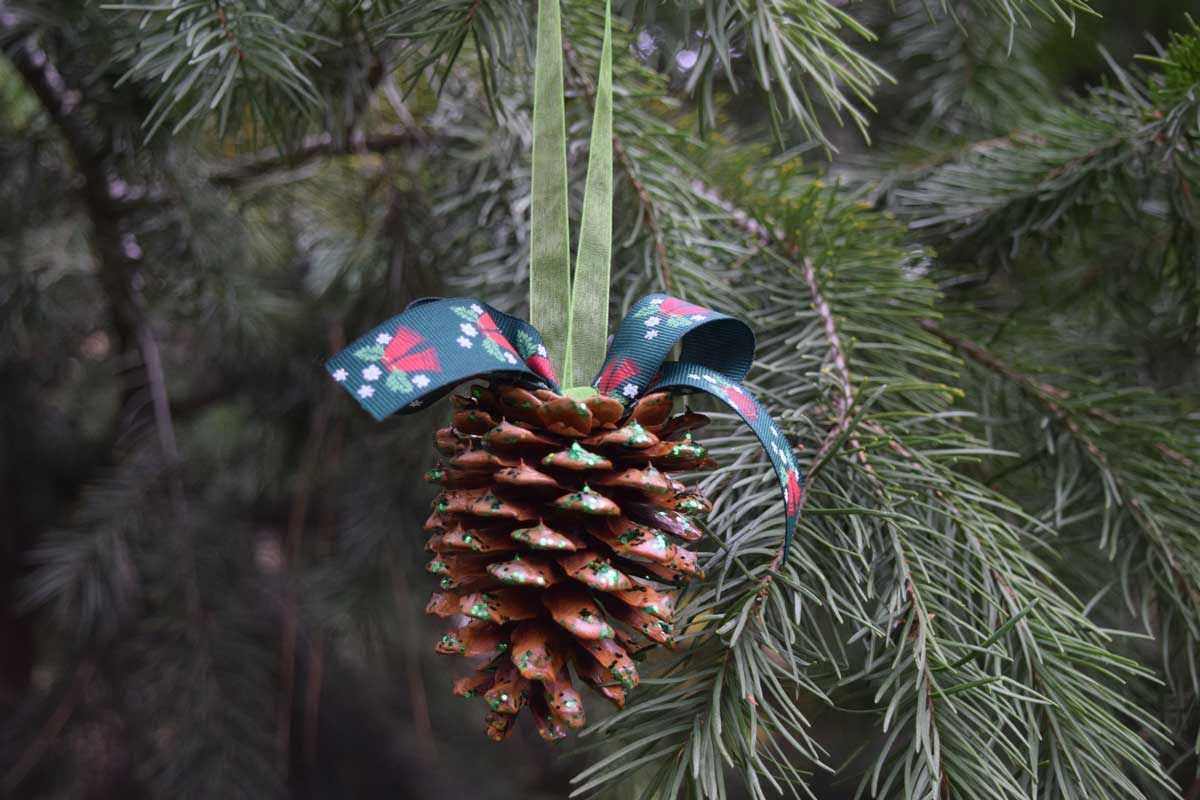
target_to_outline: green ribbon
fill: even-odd
[[[573,282],[569,262],[569,227],[561,23],[558,0],[539,0],[534,100],[530,280],[530,322],[543,333],[551,361],[562,366],[561,372],[568,387],[586,387],[606,356],[612,244],[612,196],[613,192],[611,0],[606,0],[605,25],[574,278]]]
[[[535,67],[531,191],[531,250],[529,302],[531,325],[542,331],[552,364],[564,365],[569,321],[570,287],[570,268],[567,173],[561,24],[558,0],[539,0]]]
[[[604,34],[589,153],[589,158],[571,302],[568,335],[569,368],[563,370],[568,386],[587,386],[603,362],[607,348],[608,314],[612,249],[612,197],[613,193],[611,0],[606,1]]]

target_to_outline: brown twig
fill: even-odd
[[[95,665],[89,660],[85,660],[76,669],[70,686],[55,710],[47,720],[29,745],[6,774],[0,787],[4,797],[15,796],[15,791],[29,773],[43,757],[46,751],[58,736],[74,712],[95,672]]]
[[[1156,543],[1178,583],[1186,590],[1196,606],[1200,608],[1200,587],[1179,562],[1175,554],[1146,512],[1140,499],[1123,488],[1123,480],[1112,468],[1108,455],[1094,438],[1081,426],[1080,415],[1111,421],[1111,415],[1096,409],[1073,410],[1063,402],[1071,396],[1068,391],[1037,379],[1018,370],[976,342],[947,332],[934,321],[927,319],[921,322],[922,328],[940,339],[971,360],[1014,384],[1025,395],[1053,415],[1085,449],[1099,469],[1109,476],[1124,498],[1131,514],[1145,533]],[[1160,447],[1165,457],[1172,457]]]
[[[318,751],[320,698],[323,684],[325,659],[325,644],[323,636],[317,635],[311,641],[309,651],[309,667],[307,672],[304,723],[304,736],[303,743],[306,763],[309,770],[315,773],[318,766],[317,761]]]
[[[107,300],[113,327],[121,353],[135,346],[140,316],[134,299],[133,282],[139,271],[140,252],[125,223],[125,208],[114,190],[126,185],[115,177],[112,167],[114,156],[110,145],[81,111],[85,99],[80,92],[70,87],[48,54],[39,44],[35,34],[23,15],[0,1],[0,40],[9,39],[3,50],[58,130],[83,180],[82,195],[92,226],[91,242],[98,261],[98,278]]]
[[[281,170],[293,170],[319,158],[326,157],[372,153],[383,154],[397,149],[430,141],[429,136],[406,128],[399,128],[389,132],[366,136],[350,136],[344,141],[338,141],[328,132],[306,138],[297,149],[284,153],[274,150],[268,150],[214,170],[209,176],[209,181],[215,184],[228,187],[236,187]]]
[[[849,429],[854,401],[854,390],[846,356],[832,311],[818,283],[814,264],[811,258],[806,256],[800,257],[799,246],[792,245],[788,248],[792,257],[800,259],[804,278],[809,290],[813,306],[823,323],[832,362],[838,377],[838,388],[834,396],[834,421],[826,433],[812,461],[813,465],[801,489],[798,505],[798,514],[806,507],[808,496],[807,487],[828,461],[831,453],[837,442]],[[759,600],[765,597],[770,585],[773,573],[777,571],[782,563],[784,548],[782,543],[774,555],[758,593]],[[857,439],[851,437],[851,444],[859,453],[860,459],[868,471],[874,476],[873,468],[869,463]]]
[[[937,337],[963,355],[1014,384],[1028,397],[1034,400],[1060,421],[1085,448],[1101,468],[1110,473],[1111,469],[1107,456],[1093,439],[1082,428],[1075,412],[1062,403],[1071,395],[1068,391],[1039,380],[1016,369],[976,342],[947,332],[931,319],[924,319],[920,324],[923,329]]]
[[[159,346],[150,324],[144,317],[140,296],[135,293],[135,300],[139,312],[138,339],[150,392],[153,415],[161,455],[167,475],[168,489],[174,515],[180,562],[183,566],[187,609],[192,620],[199,623],[201,612],[201,601],[182,477],[182,460],[179,452]]]
[[[422,758],[430,763],[437,760],[436,740],[428,707],[427,692],[423,676],[420,654],[420,644],[414,634],[419,628],[419,621],[411,600],[412,593],[403,569],[393,564],[391,568],[393,587],[398,602],[400,615],[406,622],[404,629],[410,640],[404,646],[405,670],[414,725],[417,730],[416,742],[422,753]]]
[[[280,645],[280,699],[277,711],[277,749],[281,767],[286,772],[290,750],[292,714],[295,686],[296,651],[298,636],[298,599],[293,582],[300,565],[303,537],[314,487],[325,464],[322,458],[326,436],[336,400],[336,389],[331,385],[326,387],[321,399],[312,409],[308,428],[309,433],[302,452],[295,489],[290,509],[285,544],[285,557],[288,585],[285,591],[283,622]],[[330,328],[330,342],[335,352],[341,345],[341,328],[336,324]]]
[[[849,369],[846,353],[841,340],[833,313],[818,283],[814,264],[811,258],[805,256],[802,260],[802,272],[809,289],[813,306],[823,323],[834,369],[838,376],[839,390],[833,395],[837,420],[832,439],[827,438],[822,447],[832,447],[833,441],[849,429],[851,414],[855,400],[853,382]],[[860,443],[855,437],[850,437],[850,444],[858,452],[860,461],[870,474],[874,472]],[[794,244],[787,246],[793,258],[799,258],[799,248]],[[825,454],[819,453],[817,458],[822,458]]]
[[[307,676],[304,715],[304,751],[308,768],[313,771],[317,766],[321,696],[323,686],[326,648],[325,640],[321,631],[317,631],[311,642],[309,668]],[[341,462],[345,437],[346,419],[339,417],[333,423],[323,467],[327,474],[336,473]],[[320,552],[323,556],[332,550],[336,537],[337,517],[334,504],[326,502],[323,509],[319,540]],[[335,323],[330,337],[331,351],[341,350],[345,344],[345,335],[340,323]]]
[[[128,184],[117,176],[112,141],[98,132],[84,112],[85,96],[69,85],[22,16],[0,2],[0,33],[13,37],[4,52],[24,79],[61,135],[83,179],[83,199],[92,227],[90,242],[98,264],[97,277],[104,292],[121,353],[137,349],[150,391],[151,406],[176,522],[188,610],[193,620],[199,620],[200,606],[180,469],[181,463],[159,347],[140,292],[142,251],[131,224],[126,196]],[[136,387],[125,386],[118,409],[118,427],[122,411],[128,407]]]

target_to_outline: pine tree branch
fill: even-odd
[[[386,154],[396,150],[436,142],[438,138],[406,128],[397,128],[392,131],[364,136],[353,136],[340,142],[330,132],[307,137],[297,149],[283,153],[273,150],[267,151],[229,165],[223,165],[210,173],[209,180],[216,185],[235,188],[277,172],[295,170],[319,158],[351,155],[374,154]]]
[[[1140,500],[1126,487],[1119,471],[1114,470],[1107,454],[1096,439],[1084,431],[1079,415],[1089,415],[1109,423],[1113,422],[1112,416],[1098,409],[1086,408],[1080,412],[1065,402],[1069,395],[1067,391],[1021,372],[976,342],[947,332],[931,319],[921,320],[921,327],[941,339],[972,360],[1015,384],[1025,395],[1036,402],[1063,424],[1093,458],[1098,468],[1111,478],[1143,532],[1155,542],[1170,568],[1177,583],[1188,593],[1196,607],[1200,609],[1200,583],[1182,567],[1176,554],[1147,513]]]
[[[855,399],[854,383],[849,370],[847,354],[842,342],[832,310],[820,287],[814,262],[810,257],[803,255],[799,244],[786,238],[785,231],[776,229],[778,239],[776,243],[798,267],[808,289],[813,307],[822,325],[829,348],[829,355],[838,383],[833,399],[835,422],[823,440],[813,460],[818,469],[826,462],[839,438],[849,430]],[[771,227],[765,222],[721,197],[720,193],[705,185],[703,191],[731,210],[731,219],[754,245],[744,258],[748,259],[772,242]],[[857,437],[850,437],[849,441],[866,471],[874,477],[874,472],[866,452]]]
[[[17,789],[55,741],[81,701],[95,672],[95,664],[90,660],[84,660],[75,670],[69,687],[54,711],[25,750],[5,774],[0,784],[5,796],[14,796]]]
[[[198,643],[204,642],[201,595],[182,473],[182,466],[159,345],[140,290],[142,253],[129,205],[125,201],[127,183],[117,174],[112,142],[92,125],[85,114],[88,98],[83,92],[71,88],[45,49],[39,46],[36,32],[29,30],[5,47],[5,52],[62,136],[83,180],[83,201],[92,227],[90,243],[97,262],[97,277],[107,301],[120,352],[137,350],[149,389],[150,404],[158,442],[161,469],[166,478],[172,513],[173,539],[191,638]],[[13,35],[23,20],[0,3],[0,34]],[[115,426],[121,426],[121,414],[129,407],[137,389],[127,384],[121,394]]]
[[[83,180],[83,199],[92,227],[91,243],[98,262],[98,279],[106,295],[120,350],[137,349],[150,389],[152,410],[164,467],[170,474],[170,492],[176,509],[179,535],[186,537],[186,507],[179,470],[180,460],[158,344],[137,286],[141,279],[141,252],[125,200],[127,183],[120,178],[113,165],[112,143],[96,131],[84,114],[87,98],[81,91],[71,88],[47,52],[39,44],[34,29],[23,30],[22,16],[0,4],[0,33],[14,41],[4,50],[61,134]],[[190,568],[191,542],[182,541],[179,554],[188,576],[188,604],[197,619],[200,611],[193,564]],[[125,408],[134,390],[127,386],[119,408]]]
[[[107,298],[114,331],[121,351],[136,347],[141,317],[133,292],[132,279],[139,271],[136,243],[127,239],[122,227],[124,209],[113,195],[112,187],[122,185],[112,172],[110,145],[96,127],[89,124],[81,109],[85,99],[79,91],[70,87],[45,50],[39,45],[36,30],[23,13],[0,1],[0,41],[7,41],[2,50],[39,101],[43,109],[60,133],[84,181],[82,196],[92,224],[92,239],[99,264],[98,277]]]
[[[936,737],[931,740],[928,765],[938,774],[937,783],[943,793],[962,787],[963,776],[959,773],[955,779],[946,772],[942,757],[938,755],[937,732],[946,724],[941,737],[952,735],[958,723],[951,718],[951,722],[940,721],[934,709],[935,701],[939,704],[943,702],[958,715],[962,714],[961,697],[957,710],[951,702],[946,690],[956,688],[945,684],[946,674],[941,672],[943,682],[940,686],[935,677],[935,669],[946,670],[946,665],[934,666],[945,659],[945,653],[939,653],[936,660],[931,663],[925,655],[913,659],[912,665],[922,677],[926,707],[928,715],[929,735]],[[945,631],[936,632],[930,624],[933,614],[927,610],[927,604],[921,599],[923,591],[915,578],[914,567],[909,564],[908,547],[921,547],[919,538],[909,541],[904,537],[893,534],[896,562],[904,581],[904,589],[910,611],[905,615],[897,608],[892,615],[899,623],[906,619],[904,625],[909,634],[920,640],[929,639],[929,647],[938,649],[955,643],[952,637],[947,639]],[[949,518],[965,523],[969,515],[979,513],[968,505],[965,509],[939,485],[945,482],[945,472],[930,470],[924,458],[920,457],[901,443],[903,437],[872,420],[865,420],[860,423],[865,429],[874,431],[889,447],[907,460],[913,469],[928,476],[927,491],[946,507]],[[1029,607],[1029,591],[1035,597],[1046,589],[1035,585],[1023,587],[1021,595],[1015,591],[1009,577],[1014,574],[1024,579],[1020,572],[1012,573],[1007,570],[1020,569],[1019,560],[1005,565],[1003,571],[991,566],[992,580],[1002,588],[1011,621],[1023,628],[1026,624],[1019,621]],[[1077,730],[1071,730],[1071,739],[1062,739],[1058,727],[1064,724],[1063,719],[1051,716],[1047,724],[1053,728],[1053,737],[1062,740],[1051,753],[1056,758],[1061,756],[1070,762],[1078,775],[1079,766],[1074,764],[1075,751],[1081,745],[1075,736]],[[1035,671],[1027,678],[1053,698],[1062,697],[1064,689],[1061,685],[1047,684]],[[961,753],[953,753],[954,744],[947,739],[941,744],[952,748],[942,755],[949,760],[953,754],[956,767],[961,770],[964,765]],[[971,540],[977,540],[987,529],[976,531],[964,524],[961,532]],[[775,231],[780,229],[772,223],[764,227],[761,221],[754,224],[755,231],[761,238],[763,229]],[[931,583],[932,576],[924,574],[928,567],[922,566],[922,582]],[[994,546],[985,535],[975,546]],[[1038,636],[1046,630],[1045,621],[1038,620]],[[735,219],[747,220],[746,216],[731,208]],[[930,588],[935,594],[943,590],[934,580]],[[831,317],[832,313],[820,317],[824,326]],[[893,504],[882,497],[878,497],[885,507]],[[918,650],[924,655],[926,648],[923,643]],[[826,340],[833,339],[826,329]],[[1105,703],[1111,703],[1114,698],[1105,698]],[[835,393],[835,405],[840,403]],[[1010,784],[1010,791],[1017,788]],[[947,640],[939,645],[939,639]],[[816,302],[813,307],[819,307],[820,303]],[[1037,647],[1033,643],[1026,647]],[[848,369],[843,375],[848,376]]]
[[[970,251],[973,262],[980,251],[1004,262],[1015,257],[1023,238],[1036,236],[1050,243],[1065,230],[1097,231],[1100,218],[1137,219],[1155,230],[1192,226],[1196,166],[1194,121],[1200,99],[1194,92],[1169,95],[1160,90],[1161,74],[1124,70],[1105,55],[1116,85],[1099,87],[1064,103],[1031,110],[1018,117],[1014,132],[939,154],[911,168],[901,167],[884,181],[890,204],[909,221],[910,227],[935,241]],[[1133,197],[1146,198],[1142,203],[1130,202]]]
[[[818,469],[825,463],[834,444],[849,431],[851,411],[855,403],[854,388],[847,357],[833,312],[819,285],[813,260],[806,256],[801,262],[801,272],[808,287],[815,311],[821,321],[829,346],[834,369],[838,376],[839,390],[835,392],[833,400],[837,416],[836,422],[823,442],[815,459]],[[894,533],[892,538],[898,564],[904,575],[904,585],[912,615],[913,629],[911,635],[917,638],[926,637],[928,613],[899,538]],[[935,684],[928,661],[923,659],[919,667],[925,688],[926,706],[932,730],[938,730],[934,708]],[[886,493],[882,482],[867,458],[867,453],[857,438],[851,436],[849,440],[864,468],[870,476],[879,501],[886,502]],[[928,753],[936,771],[936,779],[940,794],[949,796],[950,786],[939,752]],[[794,259],[798,258],[800,248],[794,243],[788,242],[784,245]],[[893,436],[886,436],[888,440],[898,444]],[[886,433],[877,426],[877,432]],[[764,228],[760,221],[757,228]]]
[[[287,776],[290,760],[290,747],[295,684],[296,652],[299,629],[297,589],[292,582],[300,574],[304,534],[313,493],[325,470],[333,467],[332,459],[325,452],[327,435],[337,399],[336,387],[329,385],[311,411],[307,437],[303,447],[289,513],[285,543],[285,565],[290,578],[284,597],[279,655],[280,661],[280,696],[277,712],[277,742],[280,773]],[[332,323],[328,335],[330,352],[337,352],[344,344],[344,334],[340,323]],[[308,681],[314,680],[310,673]]]
[[[835,447],[849,429],[855,398],[846,356],[832,311],[819,286],[813,261],[809,256],[800,257],[799,245],[788,243],[787,248],[791,256],[801,264],[801,272],[808,287],[814,308],[823,325],[833,365],[839,377],[839,389],[834,396],[835,418],[818,448],[802,484],[797,509],[797,514],[802,514],[809,497],[808,487],[829,462]],[[777,549],[768,569],[761,579],[758,602],[763,600],[783,559],[785,546],[782,542]],[[865,468],[874,476],[874,472],[859,441],[852,436],[849,441],[859,456]],[[754,219],[744,213],[736,218],[742,221],[739,226],[747,230],[747,223]],[[763,229],[760,222],[752,230]]]
[[[918,274],[926,256],[871,214],[853,210],[851,200],[801,178],[779,179],[782,167],[754,153],[674,136],[641,98],[662,95],[629,59],[617,119],[639,180],[654,201],[676,291],[690,300],[751,315],[760,339],[754,389],[784,419],[788,437],[827,443],[823,462],[806,452],[805,530],[785,564],[779,556],[778,496],[756,476],[758,444],[723,415],[712,455],[727,465],[705,480],[715,509],[709,523],[718,543],[703,561],[711,580],[696,588],[679,620],[692,645],[624,710],[596,729],[616,740],[607,766],[650,758],[640,788],[650,795],[717,794],[731,768],[744,775],[751,796],[765,797],[776,780],[802,794],[808,779],[797,765],[820,764],[821,748],[807,737],[804,704],[841,690],[871,692],[870,706],[890,738],[874,763],[883,796],[898,795],[914,781],[913,797],[1027,798],[1043,787],[1063,797],[1134,795],[1127,774],[1157,778],[1152,752],[1124,723],[1143,714],[1110,691],[1121,675],[1139,670],[1115,654],[1038,557],[1040,528],[1013,505],[965,476],[960,464],[995,454],[970,434],[952,403],[961,361],[915,322],[931,314],[937,292]],[[457,180],[488,189],[487,203],[454,200],[454,214],[498,233],[484,240],[465,239],[463,290],[501,292],[522,275],[521,201],[528,180],[521,145],[527,121],[522,115],[478,143],[475,160]],[[630,297],[657,284],[657,243],[641,209],[631,207],[615,237],[627,251],[615,280]],[[568,16],[573,47],[584,64],[595,58],[594,20],[582,11]],[[842,357],[853,341],[856,370],[838,371],[827,324],[832,319]],[[581,793],[606,782],[604,761],[579,776]],[[852,432],[863,438],[858,458],[829,457]],[[830,625],[854,630],[857,653],[844,641],[827,641]],[[811,254],[823,316],[804,273],[803,254]],[[1085,705],[1098,713],[1085,725],[1068,711]],[[703,185],[721,181],[740,209]],[[1023,667],[1045,660],[1054,683]],[[803,249],[789,251],[776,231],[787,231]],[[832,435],[844,410],[853,409],[842,436]],[[863,452],[879,481],[861,479]],[[873,386],[870,404],[855,403],[854,392]]]

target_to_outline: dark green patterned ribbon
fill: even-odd
[[[377,420],[422,409],[463,382],[480,377],[497,377],[561,391],[539,332],[532,325],[470,298],[421,300],[367,333],[326,363],[329,374]],[[785,501],[785,557],[797,524],[802,493],[801,476],[786,438],[765,410],[741,383],[753,360],[755,343],[752,331],[744,322],[660,293],[640,299],[619,326],[593,387],[628,406],[649,391],[704,392],[720,400],[736,412],[757,435],[774,469]],[[680,346],[679,361],[664,360],[677,342]]]

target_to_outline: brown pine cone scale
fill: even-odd
[[[714,465],[690,434],[708,421],[692,411],[673,416],[673,399],[663,392],[645,396],[627,414],[616,399],[595,395],[585,400],[494,382],[455,396],[452,425],[435,433],[435,447],[445,461],[424,476],[443,487],[423,528],[430,534],[425,548],[434,555],[426,569],[440,580],[426,613],[450,619],[453,626],[436,646],[439,653],[477,659],[477,669],[454,684],[455,695],[483,698],[488,707],[484,728],[498,742],[510,733],[521,710],[527,707],[541,736],[552,742],[585,725],[584,703],[572,680],[576,675],[620,709],[639,679],[633,656],[655,645],[672,646],[671,627],[679,582],[700,573],[695,555],[685,547],[704,535],[699,522],[712,508],[707,499],[669,476],[670,472],[704,470]]]

